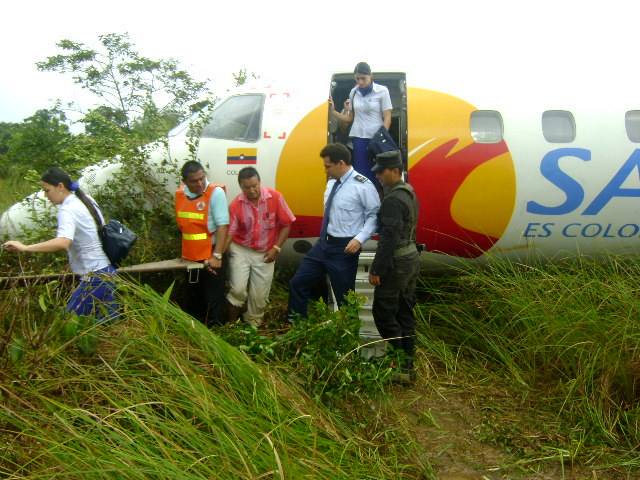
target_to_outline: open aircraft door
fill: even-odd
[[[408,151],[407,93],[406,82],[406,74],[402,72],[373,72],[373,78],[375,83],[386,86],[389,90],[393,108],[391,125],[389,131],[391,135],[400,149],[405,167],[405,172],[407,171]],[[350,92],[355,85],[353,73],[340,73],[332,75],[330,87],[330,94],[338,111],[342,110],[345,102],[349,97]],[[351,143],[349,139],[349,133],[350,125],[343,125],[329,113],[327,133],[328,143],[342,143],[351,148]]]

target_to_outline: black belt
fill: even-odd
[[[329,243],[347,243],[354,237],[335,237],[331,235],[327,234],[324,239],[325,240]]]

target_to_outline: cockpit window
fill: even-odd
[[[171,137],[181,134],[186,131],[189,126],[197,117],[199,113],[194,113],[187,119],[183,121],[168,132],[168,136]]]
[[[212,113],[210,121],[204,128],[202,132],[202,138],[214,138],[243,141],[248,142],[254,142],[259,139],[264,101],[264,95],[249,94],[251,95],[238,95],[229,98],[217,107]]]

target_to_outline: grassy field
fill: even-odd
[[[36,302],[41,315],[26,315],[19,324],[5,316],[5,340],[10,332],[12,340],[3,347],[2,402],[0,417],[3,444],[0,469],[5,478],[313,478],[401,478],[408,470],[416,473],[416,466],[401,463],[393,445],[363,439],[348,424],[309,399],[287,376],[256,364],[201,325],[152,290],[124,283],[121,287],[126,303],[126,320],[110,326],[87,329],[67,323],[52,304],[58,302],[57,293],[42,294]],[[14,302],[26,307],[27,300],[18,298],[4,302],[5,314]]]
[[[640,478],[640,322],[640,288],[636,283],[640,270],[636,259],[611,258],[601,262],[585,259],[572,260],[553,265],[527,266],[498,261],[486,270],[470,270],[454,277],[443,277],[424,282],[422,288],[424,300],[417,309],[420,320],[419,338],[424,362],[468,384],[470,390],[482,391],[477,408],[485,413],[474,431],[475,437],[515,454],[519,464],[547,462],[592,468],[593,475],[602,468],[605,478]]]
[[[286,293],[282,284],[275,287],[268,325],[259,331],[237,326],[210,332],[172,305],[168,296],[128,282],[121,287],[126,310],[123,320],[110,326],[86,327],[69,322],[59,307],[69,290],[57,284],[17,291],[0,292],[0,395],[0,471],[7,478],[334,478],[493,479],[640,478],[640,344],[638,266],[636,259],[611,258],[603,262],[581,259],[553,265],[524,266],[497,261],[488,268],[460,271],[453,275],[422,278],[418,308],[418,382],[409,388],[389,384],[387,363],[364,362],[355,352],[350,311],[332,315],[319,307],[304,327],[289,329],[282,322]]]

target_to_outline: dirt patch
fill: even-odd
[[[393,386],[387,397],[379,401],[375,407],[386,427],[403,431],[415,444],[415,451],[432,466],[436,478],[444,480],[488,480],[521,479],[553,480],[560,479],[620,479],[633,477],[613,471],[596,471],[580,465],[572,465],[568,453],[559,447],[554,450],[550,445],[563,445],[559,432],[560,427],[554,419],[532,409],[532,405],[518,397],[516,387],[496,384],[460,373],[448,374],[433,368],[428,362],[421,361],[418,366],[418,381],[410,387]]]

